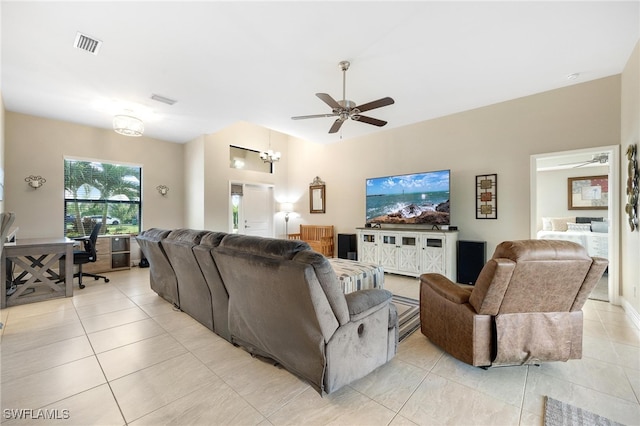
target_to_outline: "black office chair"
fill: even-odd
[[[96,223],[91,234],[88,238],[77,239],[83,243],[84,250],[75,250],[73,256],[73,261],[74,265],[78,265],[78,272],[73,275],[79,278],[79,288],[82,289],[86,287],[82,282],[83,276],[87,276],[94,277],[95,280],[103,279],[106,284],[110,281],[107,277],[100,275],[88,273],[83,273],[82,269],[82,265],[88,263],[96,262],[97,258],[96,243],[97,245],[97,238],[102,225],[101,223]]]

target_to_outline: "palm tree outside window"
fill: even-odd
[[[65,193],[64,206],[65,217],[64,222],[64,234],[68,237],[76,237],[89,235],[96,223],[102,223],[101,234],[138,234],[140,230],[141,214],[141,186],[142,170],[141,166],[124,165],[105,162],[64,159],[64,166]]]

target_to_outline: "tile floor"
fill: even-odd
[[[254,358],[220,338],[182,312],[177,311],[148,288],[148,268],[110,273],[111,283],[89,282],[84,290],[75,290],[73,298],[58,299],[1,310],[1,400],[3,424],[126,425],[193,424],[272,425],[413,425],[456,424],[471,425],[542,425],[543,397],[547,395],[629,425],[640,423],[640,332],[627,318],[621,308],[602,302],[589,301],[585,308],[584,359],[570,362],[483,370],[460,363],[430,343],[419,331],[400,344],[396,358],[364,378],[324,398],[292,374]],[[416,279],[387,275],[386,287],[397,293],[417,298],[419,285]],[[13,409],[32,409],[31,414],[23,411],[23,416],[52,415],[57,419],[17,421]]]

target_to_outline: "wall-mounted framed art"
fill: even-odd
[[[631,231],[638,230],[638,205],[640,194],[639,184],[640,180],[638,169],[637,154],[637,145],[633,144],[628,146],[626,154],[628,161],[628,173],[626,190],[627,198],[627,202],[625,206],[625,211],[628,216],[628,221]]]
[[[497,174],[489,174],[485,175],[480,175],[476,176],[476,219],[497,219]]]
[[[608,175],[600,175],[598,176],[568,177],[568,210],[604,210],[608,209]]]

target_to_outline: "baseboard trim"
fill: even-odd
[[[635,309],[624,297],[620,297],[621,305],[627,315],[636,326],[636,327],[640,328],[640,314]]]

